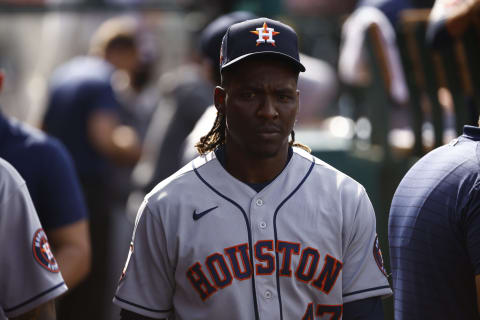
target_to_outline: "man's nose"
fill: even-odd
[[[264,99],[263,99],[259,109],[257,113],[259,117],[260,117],[268,119],[274,119],[278,117],[278,113],[275,104],[275,98],[270,95],[265,95]]]

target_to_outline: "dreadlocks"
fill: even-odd
[[[212,128],[205,136],[201,137],[199,142],[197,142],[195,146],[199,154],[203,155],[209,152],[214,150],[225,143],[225,131],[226,127],[225,116],[223,113],[217,112],[217,115],[214,124]],[[298,147],[310,153],[311,153],[311,148],[301,143],[295,141],[295,133],[292,129],[291,135],[291,139],[288,144],[293,147]]]
[[[299,142],[295,142],[295,133],[292,129],[291,136],[291,141],[289,143],[290,146],[294,147],[298,147],[308,152],[309,153],[311,153],[311,148],[306,145]]]
[[[219,146],[225,143],[225,128],[226,130],[225,115],[222,113],[218,112],[213,126],[209,132],[204,136],[200,138],[200,141],[195,144],[195,148],[196,148],[199,154],[203,155],[209,152],[215,150]]]

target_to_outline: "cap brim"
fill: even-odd
[[[270,55],[278,57],[283,59],[295,66],[296,66],[299,71],[301,72],[305,72],[305,68],[302,63],[288,55],[275,51],[262,51],[260,52],[255,52],[246,54],[238,57],[221,66],[221,70],[222,70],[229,67],[238,62],[245,59],[245,58],[250,57],[256,55]]]

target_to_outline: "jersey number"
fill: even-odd
[[[313,320],[315,319],[315,315],[321,317],[325,315],[330,314],[331,315],[329,319],[330,320],[338,320],[341,318],[343,310],[343,305],[317,305],[314,313],[314,305],[311,301],[308,305],[304,315],[301,320]]]

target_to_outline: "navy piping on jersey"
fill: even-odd
[[[164,310],[152,309],[129,301],[121,298],[116,295],[115,294],[115,298],[120,301],[133,306],[143,309],[147,311],[159,313],[163,313],[170,312],[174,309],[172,308]]]
[[[390,286],[386,285],[387,286],[382,286],[370,288],[357,291],[349,293],[343,294],[342,297],[345,297],[365,292],[377,290],[381,289],[390,288]]]
[[[474,141],[480,141],[479,130],[479,128],[475,126],[465,125],[463,129],[463,135],[464,137]]]
[[[57,285],[27,300],[13,307],[10,308],[6,308],[3,310],[7,313],[15,310],[24,306],[41,297],[47,294],[64,285],[64,282],[62,282]]]
[[[310,174],[315,164],[314,158],[312,162],[308,171],[306,174],[297,186],[279,205],[276,209],[274,215],[273,219],[274,233],[274,239],[275,247],[277,244],[277,232],[276,221],[277,215],[281,207],[296,193],[306,180]],[[280,319],[283,320],[283,314],[281,296],[280,286],[279,271],[279,258],[277,250],[275,250],[276,266],[277,266],[276,270],[276,274],[277,292],[280,310]]]
[[[253,251],[251,231],[248,219],[246,213],[241,206],[231,199],[221,193],[214,188],[201,176],[196,168],[194,168],[194,172],[201,181],[214,192],[218,195],[231,203],[239,209],[242,213],[246,224],[248,236],[249,248],[250,258],[250,262],[252,269],[252,273],[255,274],[255,269],[252,263],[253,255]],[[259,320],[258,307],[255,284],[255,276],[252,276],[252,285],[253,297],[254,307],[255,319]]]

